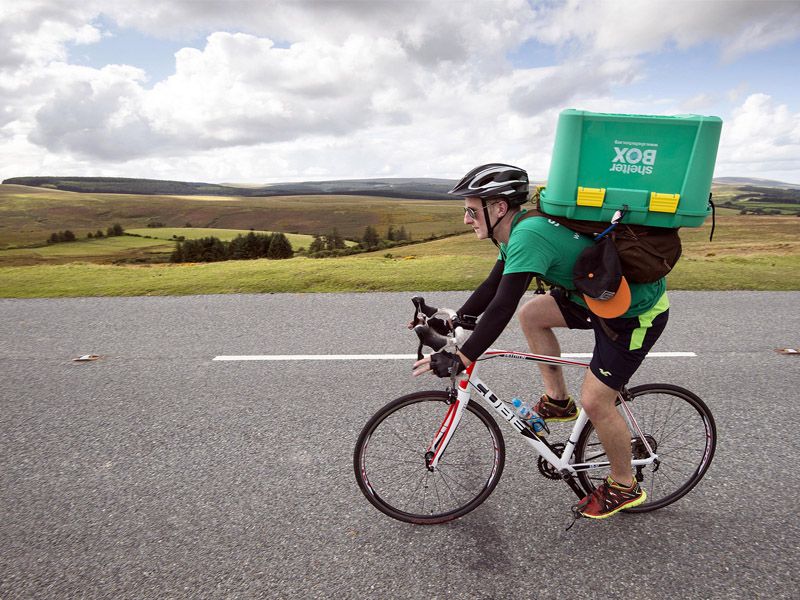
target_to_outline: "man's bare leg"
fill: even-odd
[[[550,294],[537,295],[524,304],[518,313],[519,320],[530,349],[533,353],[559,357],[561,353],[559,341],[552,330],[555,327],[566,327],[566,323],[555,299]],[[551,398],[558,399],[566,399],[569,394],[561,366],[553,365],[539,364],[546,394]]]
[[[630,486],[633,482],[631,460],[631,436],[626,422],[615,406],[617,392],[600,381],[591,371],[587,371],[581,391],[581,402],[582,406],[595,428],[600,441],[611,465],[611,478],[621,485]]]

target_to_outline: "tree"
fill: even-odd
[[[263,234],[258,236],[259,240],[258,257],[264,258],[268,256],[270,246],[274,236],[274,234]]]
[[[244,238],[244,257],[242,258],[251,259],[258,258],[260,253],[261,245],[260,241],[254,232],[251,230]]]
[[[393,225],[389,225],[387,232],[386,239],[390,241],[396,241],[396,234]]]
[[[209,262],[222,261],[227,259],[227,247],[222,241],[215,237],[209,237],[200,239],[202,246],[202,259]]]
[[[101,230],[97,230],[95,233],[95,238],[101,238],[105,237],[103,232]]]
[[[326,236],[326,249],[330,250],[334,250],[338,249],[345,248],[345,243],[343,237],[339,234],[337,229],[335,227],[332,232]]]
[[[234,260],[247,258],[245,237],[241,235],[237,235],[229,244],[228,249],[228,254],[230,258]]]
[[[322,238],[318,235],[314,235],[314,238],[312,242],[309,246],[308,253],[313,254],[321,251],[325,249],[325,243]]]
[[[367,226],[363,235],[361,244],[363,248],[369,249],[376,248],[380,242],[380,238],[375,228],[371,226]]]
[[[291,244],[285,234],[279,232],[274,234],[273,234],[267,257],[271,259],[285,259],[293,257],[293,250]]]
[[[183,244],[179,242],[170,257],[170,262],[177,263],[185,262],[183,248]]]

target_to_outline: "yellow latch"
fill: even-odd
[[[606,191],[606,188],[598,188],[578,187],[577,198],[577,206],[602,207]]]
[[[652,212],[676,213],[680,197],[680,194],[670,194],[651,192],[649,210]]]

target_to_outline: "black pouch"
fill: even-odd
[[[623,273],[630,282],[647,283],[656,281],[665,276],[670,272],[680,258],[682,251],[681,241],[677,229],[659,228],[644,226],[636,226],[621,224],[613,234],[614,241],[620,260]]]

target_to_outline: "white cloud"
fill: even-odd
[[[523,71],[517,70],[510,78],[514,89],[509,103],[511,108],[522,114],[534,115],[549,109],[569,106],[573,100],[579,98],[585,101],[589,97],[595,97],[605,95],[616,86],[629,84],[639,78],[638,70],[639,60],[619,58],[600,62],[581,60],[565,63],[556,67]]]
[[[0,33],[9,44],[0,61],[0,160],[6,176],[63,172],[229,181],[385,176],[457,176],[474,163],[502,160],[528,166],[534,179],[545,179],[558,111],[568,106],[607,112],[681,112],[701,110],[726,101],[738,104],[723,134],[725,168],[748,168],[736,143],[756,140],[760,169],[779,164],[800,169],[787,155],[786,145],[794,151],[798,114],[777,100],[751,94],[740,106],[742,91],[699,89],[673,97],[626,98],[624,90],[648,77],[647,54],[714,42],[726,60],[798,37],[797,2],[626,2],[618,1],[529,3],[525,0],[371,2],[330,0],[197,2],[193,0],[163,0],[157,3],[132,3],[121,0],[28,0],[20,10],[0,12]],[[181,40],[203,35],[205,42],[176,52],[173,75],[150,86],[142,70],[122,64],[97,69],[69,64],[69,46],[99,41],[105,22],[135,28],[144,34]],[[537,68],[514,68],[506,55],[532,37],[553,46],[557,58]]]
[[[0,36],[3,40],[3,51],[0,55],[0,76],[6,76],[20,67],[31,68],[45,65],[54,60],[66,60],[66,44],[71,43],[87,44],[100,40],[101,32],[89,22],[95,14],[93,10],[68,0],[40,1],[33,0],[22,6],[13,6],[9,1],[0,11]]]
[[[136,68],[110,66],[100,70],[74,69],[62,72],[52,95],[36,114],[36,127],[29,139],[47,148],[100,158],[124,159],[149,154],[284,141],[319,134],[348,135],[360,129],[386,122],[408,122],[411,117],[402,107],[424,92],[406,68],[406,58],[397,41],[352,37],[337,45],[324,42],[299,42],[288,48],[276,48],[271,40],[244,34],[217,33],[212,34],[203,50],[186,48],[176,54],[176,74],[149,90],[143,89],[144,73]],[[397,77],[387,78],[385,73],[398,73]]]
[[[796,38],[800,29],[800,4],[794,0],[770,0],[764,1],[742,0],[651,0],[647,2],[632,2],[625,0],[569,0],[565,2],[540,8],[540,25],[536,30],[535,36],[548,43],[565,45],[577,42],[579,52],[615,56],[634,56],[659,50],[671,43],[682,49],[710,41],[720,44],[725,58],[729,60],[746,53],[766,48],[778,43]]]
[[[723,125],[723,135],[718,157],[716,174],[721,175],[753,175],[790,172],[800,173],[800,113],[791,111],[786,105],[777,103],[767,95],[755,94],[748,97],[740,107],[733,111],[732,119]],[[796,176],[790,181],[800,183],[800,177]]]
[[[152,148],[165,141],[141,115],[141,97],[143,93],[138,83],[146,78],[144,72],[132,67],[111,65],[99,70],[83,69],[82,72],[91,76],[84,78],[75,77],[80,71],[67,68],[62,79],[51,98],[40,107],[35,116],[35,127],[29,134],[30,141],[53,151],[67,151],[83,157],[100,157],[106,160],[124,160],[128,157],[152,153]]]
[[[230,0],[223,2],[198,2],[194,0],[176,0],[138,5],[122,0],[104,3],[105,12],[122,25],[134,27],[144,32],[170,38],[178,32],[188,35],[220,31],[238,31],[289,43],[313,39],[339,43],[350,36],[377,37],[400,40],[412,58],[426,65],[449,60],[459,61],[476,52],[491,54],[515,45],[532,25],[533,12],[526,0],[453,1],[405,0],[401,2],[353,0]]]

